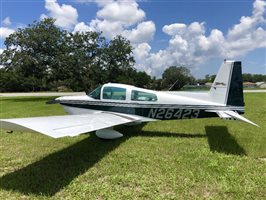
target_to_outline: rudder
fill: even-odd
[[[238,106],[244,106],[243,88],[242,71],[241,62],[238,61],[233,63],[233,66],[231,78],[228,95],[227,100],[227,105]]]

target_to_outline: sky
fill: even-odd
[[[141,71],[145,71],[152,76],[160,77],[164,70],[170,66],[184,66],[188,67],[196,78],[201,78],[208,74],[216,74],[220,66],[224,59],[237,60],[242,61],[243,73],[251,73],[266,74],[266,26],[265,12],[266,2],[262,0],[152,0],[143,0],[141,1],[131,0],[30,0],[0,0],[0,14],[1,18],[0,35],[0,54],[4,48],[4,39],[18,28],[22,28],[30,24],[35,20],[40,20],[47,17],[55,18],[55,24],[59,27],[72,32],[97,31],[101,31],[106,38],[111,39],[119,34],[130,40],[134,49],[133,54],[136,60],[135,68]]]

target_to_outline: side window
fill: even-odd
[[[125,100],[126,98],[126,89],[122,88],[114,87],[110,87],[106,86],[108,87],[104,87],[103,92],[103,99],[121,100]]]
[[[136,101],[157,101],[157,96],[155,94],[151,93],[145,92],[134,90],[132,90],[131,96],[131,100]]]

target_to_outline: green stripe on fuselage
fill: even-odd
[[[137,115],[150,118],[163,120],[178,119],[187,119],[200,118],[217,117],[217,114],[214,112],[208,112],[204,111],[207,109],[193,108],[193,109],[180,106],[175,108],[169,107],[155,107],[151,108],[143,107],[129,107],[119,106],[101,105],[79,104],[61,103],[62,105],[71,107],[87,109],[98,110],[104,111],[121,113],[128,114]]]

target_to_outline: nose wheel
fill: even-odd
[[[123,134],[117,131],[112,128],[107,128],[105,129],[97,130],[96,132],[96,136],[102,139],[117,139],[122,137],[123,135]]]

